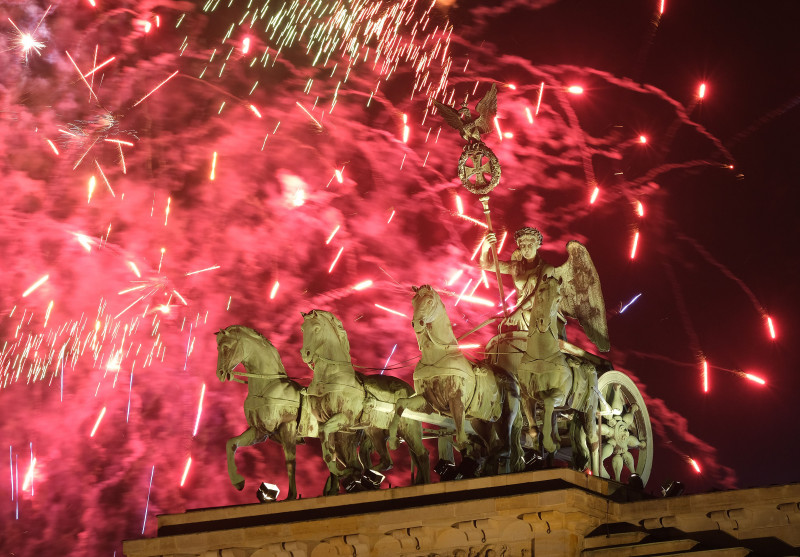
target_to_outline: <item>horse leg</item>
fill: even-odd
[[[495,452],[497,463],[497,473],[507,473],[520,467],[522,456],[522,451],[519,438],[521,427],[520,405],[519,399],[507,394],[503,404],[503,411],[500,418],[493,426],[499,441],[499,447]]]
[[[464,425],[465,419],[465,409],[463,400],[461,396],[452,396],[449,406],[450,412],[455,424],[456,434],[456,444],[459,450],[467,446],[468,438]]]
[[[544,404],[545,414],[543,420],[543,426],[542,439],[544,447],[549,453],[554,453],[558,450],[559,446],[554,440],[554,433],[556,416],[554,410],[554,397],[549,396],[544,399]]]
[[[416,485],[430,483],[430,456],[422,441],[423,435],[421,423],[414,420],[406,419],[402,419],[400,426],[400,435],[406,443],[411,456],[412,464],[412,482]],[[413,472],[414,465],[418,471],[415,478]]]
[[[539,434],[538,428],[536,424],[536,403],[534,399],[525,397],[521,400],[523,410],[528,423],[528,435],[539,445],[539,449],[541,449],[541,437]]]
[[[251,427],[241,434],[228,440],[226,444],[227,461],[229,477],[233,485],[240,491],[244,488],[245,482],[244,477],[239,474],[235,463],[235,453],[238,447],[243,446],[248,446],[262,442],[267,439],[268,435],[258,436],[256,428]]]
[[[599,460],[599,444],[600,440],[599,436],[597,418],[597,401],[595,396],[594,402],[590,404],[584,417],[584,429],[587,440],[587,447],[590,457],[590,468],[593,474],[598,474],[600,465]]]
[[[520,472],[524,470],[525,465],[524,454],[521,443],[521,438],[524,421],[523,416],[521,411],[517,412],[511,425],[510,434],[510,441],[511,447],[509,468],[509,472]]]
[[[334,415],[323,424],[320,424],[320,435],[322,442],[327,444],[331,453],[336,453],[336,447],[333,435],[345,429],[351,423],[347,415],[343,413],[339,413]]]
[[[378,455],[380,460],[376,468],[379,471],[389,471],[393,466],[393,461],[386,445],[386,431],[378,428],[369,428],[365,431],[371,443],[372,448]],[[366,468],[371,468],[371,455],[362,453],[366,460],[365,464]]]
[[[397,429],[403,415],[406,410],[410,410],[413,412],[421,412],[426,413],[433,412],[433,409],[423,395],[414,395],[407,398],[399,398],[395,404],[395,413],[391,424],[389,424],[389,448],[394,451],[400,444],[397,434]]]
[[[341,475],[336,464],[336,455],[329,448],[327,444],[323,442],[321,445],[323,460],[330,471],[323,490],[323,495],[326,496],[336,495],[339,490],[339,479]]]
[[[389,427],[389,436],[388,445],[390,450],[395,450],[399,447],[398,433],[398,427],[401,421],[402,414],[406,409],[417,412],[423,412],[428,413],[434,411],[428,403],[426,399],[418,394],[407,398],[399,398],[395,404],[396,410]]]
[[[289,422],[281,425],[275,438],[282,444],[289,483],[289,488],[286,500],[292,500],[297,498],[296,483],[296,422]]]

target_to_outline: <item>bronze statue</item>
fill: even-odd
[[[272,438],[283,446],[289,484],[288,500],[297,498],[295,478],[296,464],[296,445],[303,442],[303,437],[317,437],[318,425],[308,406],[303,387],[288,377],[277,350],[267,339],[251,328],[239,325],[234,325],[216,332],[218,354],[217,377],[222,381],[240,381],[234,375],[247,377],[248,393],[243,406],[248,429],[238,436],[230,439],[226,444],[228,471],[231,482],[239,490],[243,489],[246,480],[238,472],[235,462],[235,453],[238,447],[254,445]],[[357,437],[341,435],[334,441],[332,450],[337,457],[349,463],[349,469],[361,468],[357,452]],[[341,474],[336,474],[326,482],[326,494],[337,493]],[[233,372],[234,368],[241,363],[245,367],[246,373]],[[329,446],[324,446],[324,454],[328,458]]]
[[[393,406],[398,399],[411,397],[414,392],[411,386],[397,378],[386,375],[367,375],[356,372],[351,362],[348,338],[340,320],[328,311],[314,310],[303,314],[303,345],[301,349],[302,358],[314,372],[312,381],[308,388],[311,411],[320,424],[320,434],[323,445],[328,445],[328,450],[332,455],[335,447],[334,438],[335,433],[363,429],[372,441],[374,449],[381,457],[384,468],[391,465],[391,458],[387,451],[386,442],[391,414],[382,409],[387,405]],[[430,465],[428,452],[422,443],[422,423],[404,418],[399,425],[398,434],[407,444],[418,473],[413,480],[417,483],[428,483],[430,479]],[[337,469],[335,461],[326,461],[332,473]]]
[[[489,460],[487,464],[489,473],[496,473],[508,463],[512,471],[520,471],[523,465],[520,435],[523,423],[519,408],[519,388],[514,377],[505,370],[491,366],[485,362],[473,363],[461,353],[444,306],[437,292],[427,284],[414,288],[412,323],[421,352],[421,358],[414,371],[415,395],[397,400],[395,416],[390,427],[390,447],[396,438],[397,425],[406,409],[419,412],[437,412],[452,418],[455,423],[457,448],[462,451],[470,446],[463,422],[468,420],[479,437]]]

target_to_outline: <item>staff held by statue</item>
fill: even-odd
[[[477,104],[478,117],[474,119],[465,100],[459,111],[435,100],[433,102],[448,125],[456,129],[467,143],[464,147],[458,163],[458,174],[465,188],[472,193],[478,195],[483,207],[488,232],[493,234],[489,204],[489,193],[499,184],[501,173],[500,165],[496,156],[481,140],[481,133],[490,133],[491,124],[497,112],[497,94],[496,85],[492,84],[491,89]],[[491,246],[503,314],[508,317],[498,255],[496,247],[493,243]],[[471,166],[466,165],[471,161]]]

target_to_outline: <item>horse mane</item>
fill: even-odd
[[[271,342],[259,332],[247,326],[241,325],[231,325],[224,330],[227,332],[237,332],[246,336],[260,343],[273,357],[278,368],[281,373],[286,374],[281,358],[277,350]]]
[[[350,354],[350,347],[348,337],[341,321],[332,313],[324,310],[313,310],[311,313],[318,317],[323,317],[325,321],[329,324],[338,337],[341,346],[347,355],[349,362]]]

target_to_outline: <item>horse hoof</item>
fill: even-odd
[[[242,480],[242,481],[235,483],[234,482],[234,486],[237,490],[242,491],[245,485],[245,480]]]

